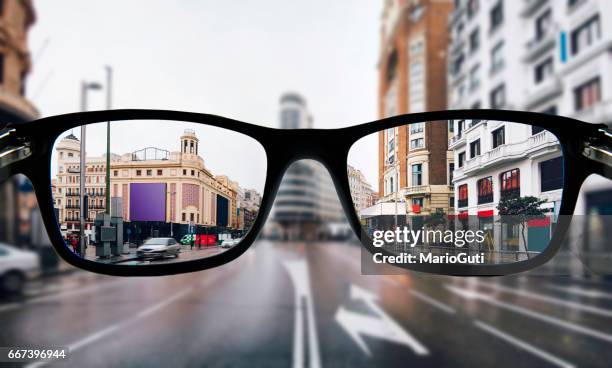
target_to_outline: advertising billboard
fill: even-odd
[[[130,186],[130,221],[165,221],[166,207],[166,183],[132,183]]]
[[[217,195],[217,226],[221,226],[224,227],[228,226],[229,203],[228,199],[220,195]]]

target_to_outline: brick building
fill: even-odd
[[[410,113],[446,109],[446,76],[448,35],[447,21],[453,5],[451,0],[387,0],[384,5],[379,62],[379,114],[381,118]],[[447,122],[423,122],[380,131],[378,147],[378,186],[380,202],[406,202],[406,215],[427,214],[439,209],[449,213],[453,192],[448,173],[452,168],[452,154],[447,150],[448,130]]]

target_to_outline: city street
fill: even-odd
[[[276,243],[260,241],[235,262],[213,270],[169,277],[149,278],[123,278],[102,276],[80,271],[31,284],[22,300],[3,300],[0,306],[0,346],[54,346],[70,348],[69,366],[82,367],[131,366],[148,367],[191,366],[299,367],[340,366],[497,366],[607,366],[602,358],[612,344],[612,295],[607,284],[540,276],[523,276],[500,278],[454,278],[421,274],[377,276],[360,276],[359,247],[349,243]]]

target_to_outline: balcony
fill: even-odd
[[[510,162],[528,158],[532,154],[543,149],[558,150],[558,141],[554,135],[546,131],[543,131],[526,139],[521,142],[501,145],[478,156],[470,159],[466,161],[461,169],[456,169],[454,174],[455,181],[465,175],[475,174],[492,166],[506,162]]]
[[[460,53],[463,49],[465,45],[465,41],[460,36],[456,36],[458,37],[451,42],[449,49],[451,55],[456,55]]]
[[[430,186],[428,185],[420,185],[418,186],[412,186],[403,188],[402,191],[403,196],[407,196],[421,194],[425,194],[430,193]]]
[[[556,41],[556,35],[558,32],[558,26],[553,26],[548,29],[545,33],[538,38],[535,38],[527,42],[526,47],[526,52],[523,58],[523,62],[531,62],[535,60],[548,51],[554,48]]]
[[[453,149],[465,144],[466,140],[464,135],[460,133],[450,138],[449,141],[448,147],[449,149]]]
[[[550,77],[532,88],[528,93],[525,99],[526,103],[525,106],[525,110],[531,110],[540,105],[562,94],[563,90],[563,84],[561,78],[557,75]]]
[[[548,0],[525,0],[525,4],[521,10],[521,16],[524,17],[528,17],[532,16],[535,12],[548,2]]]
[[[459,7],[455,8],[451,14],[450,13],[448,23],[451,28],[454,25],[461,19],[465,12],[465,6],[461,5]]]

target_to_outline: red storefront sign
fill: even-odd
[[[477,216],[480,218],[486,218],[493,217],[494,215],[494,211],[492,210],[484,210],[482,211],[478,211]]]
[[[418,213],[422,212],[420,210],[420,205],[418,204],[413,204],[412,207],[412,212],[414,213]]]
[[[529,220],[527,224],[528,224],[528,227],[546,227],[550,226],[550,217],[546,217],[539,219],[537,219]]]
[[[468,219],[468,212],[466,211],[462,211],[464,212],[460,212],[457,217],[460,219]]]

